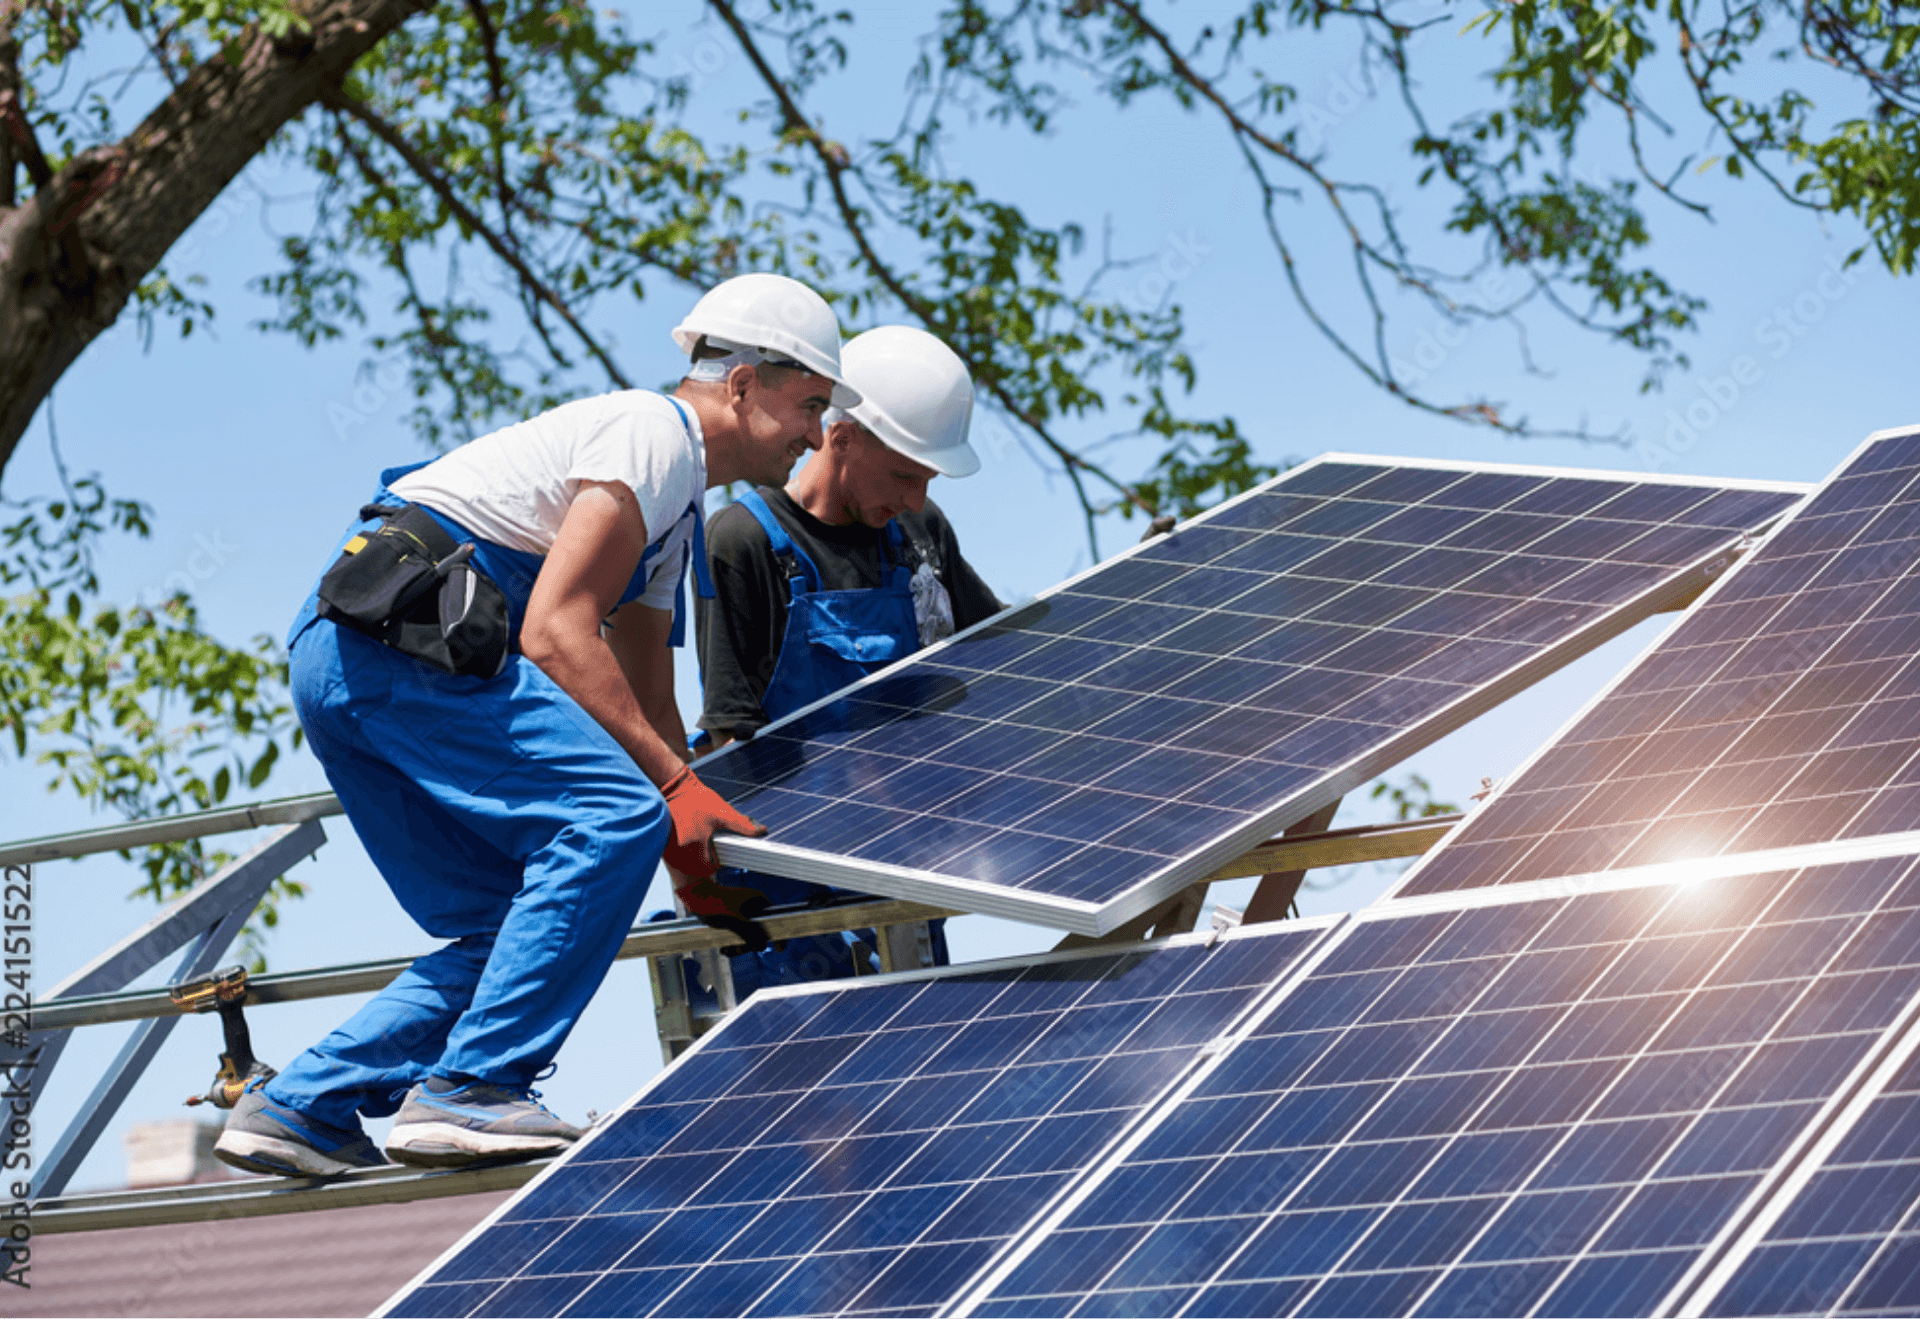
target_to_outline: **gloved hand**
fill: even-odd
[[[728,805],[693,773],[690,767],[684,767],[661,789],[671,816],[671,834],[663,855],[668,866],[692,879],[709,879],[719,867],[710,844],[714,834],[723,830],[753,837],[765,836],[765,828]]]
[[[723,884],[711,877],[699,879],[689,879],[674,890],[689,912],[707,926],[729,932],[742,940],[748,951],[759,952],[769,947],[769,937],[765,929],[752,918],[768,908],[770,901],[763,893],[750,887]],[[737,950],[725,949],[729,954]]]

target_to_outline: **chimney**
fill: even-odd
[[[143,1123],[130,1128],[124,1135],[128,1187],[133,1188],[160,1186],[225,1179],[230,1171],[214,1157],[212,1152],[221,1124],[184,1116],[179,1118]]]

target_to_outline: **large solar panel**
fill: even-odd
[[[1341,922],[1271,926],[1150,947],[759,995],[394,1300],[385,1314],[1105,1315],[1576,1313],[1799,1312],[1810,1295],[1905,1299],[1920,1145],[1905,1129],[1920,1097],[1910,1040],[1920,995],[1920,859],[1909,853],[1690,881],[1684,864],[1660,878],[1605,879],[1380,905]],[[1717,1288],[1756,1223],[1769,1233],[1728,1287]]]
[[[701,776],[772,830],[767,840],[723,839],[718,848],[728,863],[1092,933],[1109,930],[1616,632],[1698,590],[1746,532],[1768,523],[1799,498],[1800,488],[1332,456],[1307,465],[1182,527],[702,762]]]
[[[1441,911],[1402,902],[1364,912],[1230,1049],[1209,1063],[956,1312],[984,1315],[1661,1314],[1697,1281],[1714,1255],[1884,1052],[1920,986],[1920,862],[1898,856],[1705,881],[1625,884]]]
[[[800,990],[761,992],[391,1303],[391,1315],[516,1315],[929,1314],[959,1291],[1190,1068],[1196,1058],[1324,933],[1325,922],[1214,946],[1196,936],[1143,950],[1052,957],[1031,964]]]
[[[1395,890],[1400,896],[1620,869],[1681,858],[1730,855],[1920,829],[1920,429],[1874,436],[1750,558],[1713,589],[1675,630],[1621,678]]]

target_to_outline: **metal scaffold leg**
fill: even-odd
[[[214,968],[276,877],[324,843],[325,833],[317,820],[288,826],[167,906],[149,922],[59,985],[41,1003],[51,1008],[70,998],[119,990],[184,947],[188,950],[179,972],[184,978],[205,975]],[[60,1194],[180,1018],[171,1015],[141,1023],[42,1164],[32,1191],[36,1199]],[[71,1028],[33,1029],[25,1051],[11,1048],[0,1054],[0,1064],[13,1076],[24,1069],[30,1078],[35,1105],[70,1035]]]

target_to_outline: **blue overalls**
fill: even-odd
[[[823,591],[818,568],[790,537],[759,492],[749,491],[738,500],[765,531],[776,561],[787,575],[789,590],[787,622],[773,673],[761,705],[770,721],[780,719],[918,650],[919,634],[909,582],[913,573],[906,563],[906,537],[896,522],[889,521],[884,529],[885,579],[878,589]],[[862,964],[856,969],[852,938],[877,949],[877,936],[869,929],[855,932],[787,940],[784,947],[737,955],[730,960],[736,994],[741,1000],[760,987],[866,974],[878,970],[870,953],[861,954]],[[757,888],[779,906],[819,902],[845,894],[829,887],[785,877],[731,869],[720,873],[720,881]],[[948,963],[943,921],[930,923],[936,964]]]
[[[452,942],[417,961],[341,1027],[295,1060],[266,1087],[271,1098],[335,1126],[353,1129],[360,1114],[375,1118],[395,1112],[407,1089],[433,1073],[525,1087],[550,1063],[611,965],[656,871],[671,823],[663,797],[611,735],[516,647],[540,557],[475,538],[451,519],[433,514],[452,537],[477,544],[472,560],[507,596],[514,647],[502,672],[491,679],[445,674],[344,626],[318,622],[311,594],[289,634],[291,685],[301,724],[365,849],[404,909],[431,935]],[[666,534],[648,546],[619,603],[639,597]],[[383,471],[378,503],[404,503],[386,487],[423,463]],[[704,552],[698,503],[681,516],[695,518],[694,558]],[[375,527],[376,521],[357,521],[342,540]]]

